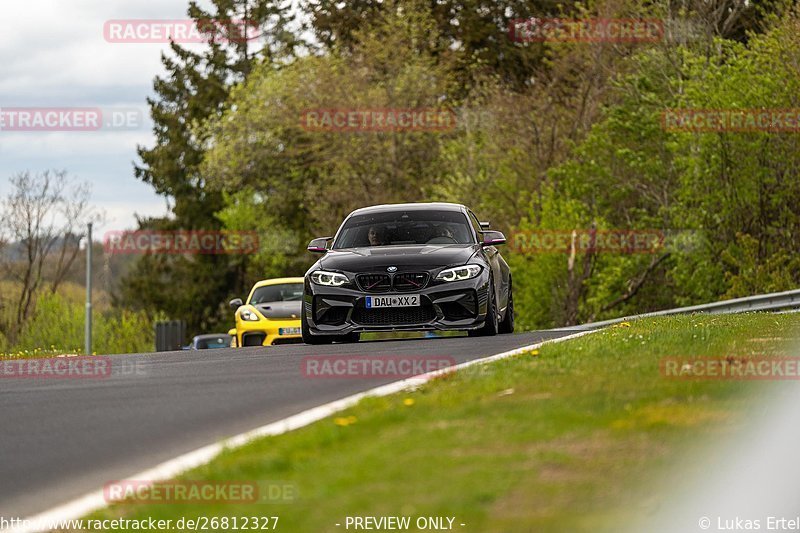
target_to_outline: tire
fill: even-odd
[[[356,332],[334,337],[334,341],[345,343],[352,343],[359,342],[360,338],[360,333]]]
[[[514,332],[515,326],[515,318],[513,300],[512,282],[509,277],[508,302],[505,315],[499,325],[499,333],[504,334],[509,334]]]
[[[493,281],[490,277],[490,295],[485,323],[480,329],[469,332],[469,336],[495,336],[498,332],[498,323],[496,299]]]

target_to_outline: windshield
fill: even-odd
[[[231,336],[227,335],[225,335],[218,337],[214,338],[198,339],[196,342],[196,349],[204,349],[225,348],[230,347],[231,340]]]
[[[303,293],[303,287],[302,283],[291,283],[287,284],[278,284],[262,286],[255,289],[248,303],[252,305],[270,302],[291,301],[301,301]]]
[[[333,249],[398,245],[452,244],[471,244],[475,242],[472,231],[464,214],[458,211],[429,211],[399,211],[372,213],[351,216],[344,224],[334,244]]]

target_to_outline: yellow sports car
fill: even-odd
[[[233,346],[267,346],[271,345],[302,342],[300,317],[303,294],[303,277],[281,278],[259,281],[253,287],[245,303],[239,298],[231,300],[229,304],[235,311],[235,330],[231,330],[234,336]]]

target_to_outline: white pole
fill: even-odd
[[[86,256],[86,293],[85,316],[85,351],[86,355],[92,355],[92,302],[91,298],[92,288],[92,224],[90,221],[87,225]]]

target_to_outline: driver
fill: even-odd
[[[454,239],[454,235],[452,230],[448,225],[443,225],[436,228],[434,233],[434,237],[443,237],[447,238]]]
[[[385,245],[385,241],[382,229],[378,226],[371,226],[368,231],[368,238],[370,246],[380,246]]]

